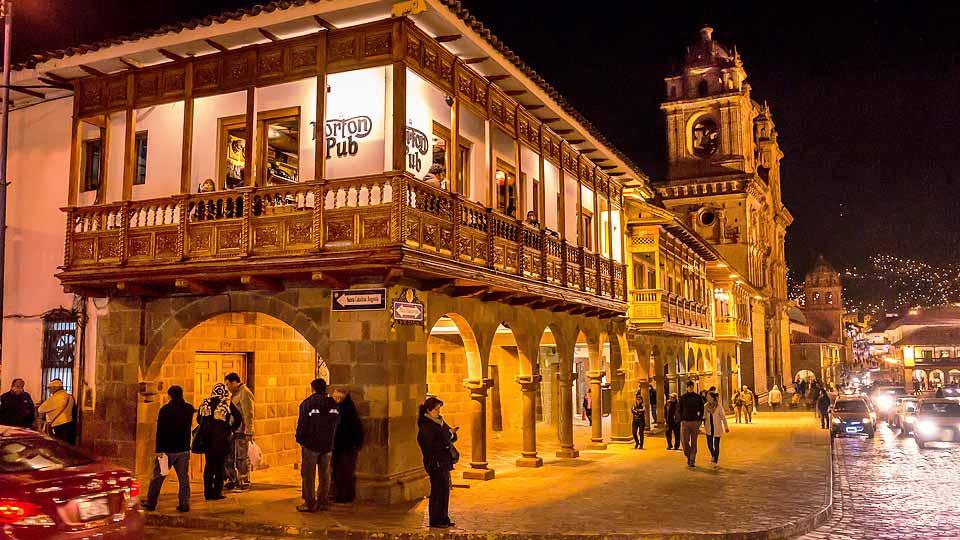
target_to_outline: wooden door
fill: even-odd
[[[194,359],[195,373],[194,396],[194,406],[198,408],[203,400],[210,396],[213,386],[219,382],[223,382],[226,374],[233,372],[238,373],[242,380],[246,380],[245,368],[246,364],[246,355],[242,353],[201,353],[197,352]],[[190,476],[195,481],[202,481],[203,455],[191,454]]]

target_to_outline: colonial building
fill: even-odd
[[[915,309],[889,325],[883,332],[890,347],[890,354],[885,357],[901,365],[903,370],[903,381],[909,385],[915,385],[924,390],[934,390],[940,387],[960,387],[960,306],[943,306],[941,307]]]
[[[842,364],[847,360],[846,347],[848,340],[843,328],[843,320],[844,312],[842,294],[842,285],[840,275],[821,255],[804,278],[802,315],[798,318],[804,322],[801,328],[791,328],[791,355],[793,372],[784,375],[792,380],[797,378],[806,379],[813,377],[824,382],[838,382]],[[791,310],[792,320],[798,319],[795,312]]]
[[[740,54],[713,40],[711,27],[701,29],[700,40],[688,48],[680,71],[665,79],[667,96],[661,107],[665,114],[668,152],[668,175],[656,187],[666,207],[680,216],[683,221],[716,249],[758,294],[748,302],[753,323],[751,341],[744,348],[742,356],[751,359],[742,365],[743,377],[763,393],[791,372],[787,307],[786,263],[784,253],[786,229],[794,219],[781,200],[780,161],[782,157],[770,108],[753,100]]]

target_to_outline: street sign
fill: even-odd
[[[332,311],[384,310],[386,306],[386,289],[380,288],[378,289],[336,289],[332,291]]]
[[[423,323],[425,312],[424,305],[420,303],[395,301],[393,304],[393,320],[399,323]]]

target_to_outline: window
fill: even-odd
[[[260,149],[258,163],[262,164],[262,172],[260,181],[261,185],[283,185],[297,182],[299,178],[300,118],[298,107],[258,113],[258,123],[257,130]]]
[[[77,325],[77,319],[75,313],[62,309],[56,309],[46,314],[43,318],[43,353],[41,369],[43,393],[44,401],[49,397],[49,393],[46,389],[50,381],[54,379],[60,379],[66,391],[72,394],[74,389],[73,380]]]
[[[533,211],[535,216],[539,221],[540,217],[539,207],[540,195],[540,182],[538,178],[533,178],[532,183],[532,200],[529,205],[531,211]]]
[[[433,148],[432,165],[425,181],[436,183],[444,189],[450,190],[448,178],[451,167],[448,151],[451,144],[451,134],[448,128],[434,121],[433,126]],[[454,188],[456,192],[469,198],[469,181],[470,153],[471,143],[461,137],[458,142],[457,166],[458,170]]]
[[[516,218],[517,194],[517,183],[515,170],[512,166],[498,159],[495,174],[495,179],[497,187],[497,209],[503,213]]]
[[[585,208],[581,208],[581,223],[583,239],[583,247],[589,250],[593,250],[593,242],[592,244],[594,230],[593,229],[593,216],[591,212]]]
[[[147,156],[148,137],[146,131],[142,131],[137,133],[135,137],[135,146],[136,164],[135,175],[133,179],[133,185],[144,185],[146,180]]]
[[[27,473],[35,471],[59,470],[68,467],[75,467],[92,463],[93,459],[81,450],[54,439],[43,438],[39,436],[27,436],[15,438],[5,439],[0,447],[0,473]]]
[[[825,296],[826,298],[826,303],[830,305],[832,305],[834,301],[833,294],[832,292],[827,292]]]
[[[703,97],[707,96],[708,92],[708,84],[706,80],[701,80],[698,85],[697,89],[699,97]]]
[[[217,185],[218,189],[230,189],[246,185],[244,174],[245,165],[246,135],[246,123],[245,114],[219,119],[219,125],[218,180]]]
[[[83,168],[82,191],[97,191],[100,187],[102,175],[101,173],[102,157],[102,139],[97,139],[87,140],[83,142]]]

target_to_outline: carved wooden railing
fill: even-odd
[[[669,292],[657,289],[630,290],[628,316],[634,322],[640,324],[663,324],[670,323],[680,326],[690,327],[699,331],[710,331],[709,308],[701,303],[690,300]]]
[[[502,273],[626,301],[623,265],[563,241],[551,232],[528,225],[515,218],[403,175],[379,175],[364,177],[173,196],[159,199],[67,208],[65,267],[68,271],[128,265],[140,266],[162,263],[273,257],[398,245]]]
[[[732,338],[742,340],[746,340],[751,338],[749,321],[732,316],[715,316],[715,333],[717,338]]]

